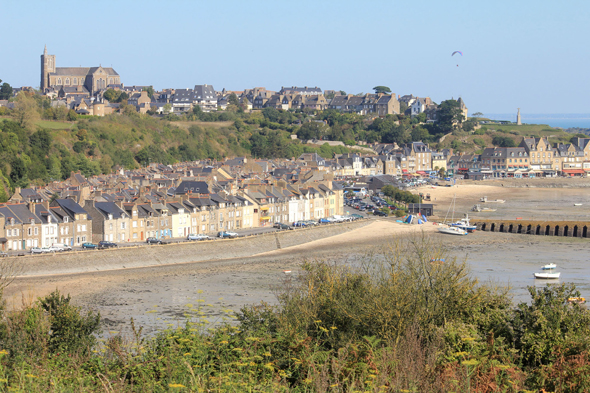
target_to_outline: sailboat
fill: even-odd
[[[440,233],[452,235],[457,235],[462,236],[467,235],[467,231],[459,227],[455,226],[447,226],[445,227],[439,227],[438,230]],[[444,222],[445,224],[452,206],[453,210],[451,221],[453,221],[455,202],[456,195],[454,195],[453,199],[445,217],[445,220]]]
[[[477,228],[476,225],[471,225],[470,222],[469,218],[467,213],[465,213],[463,218],[456,222],[450,224],[451,227],[456,227],[464,230],[468,232],[475,232]]]

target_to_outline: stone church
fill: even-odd
[[[56,91],[63,90],[68,90],[72,92],[86,92],[91,95],[110,88],[121,87],[120,75],[112,68],[99,66],[97,67],[56,67],[56,55],[47,55],[47,50],[45,45],[44,53],[41,56],[41,82],[40,86],[42,93],[52,89]]]

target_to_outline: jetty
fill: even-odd
[[[552,236],[573,237],[586,238],[590,237],[590,222],[586,221],[549,221],[516,219],[512,220],[500,219],[479,219],[475,224],[480,231],[535,235],[546,236]]]

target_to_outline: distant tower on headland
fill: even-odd
[[[522,125],[521,121],[520,108],[518,108],[517,117],[517,125]]]

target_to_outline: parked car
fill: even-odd
[[[146,243],[149,244],[162,244],[162,240],[158,239],[154,237],[149,237],[146,239]]]
[[[5,252],[3,251],[0,251],[0,256],[1,258],[6,257],[10,256]]]
[[[305,227],[308,225],[303,221],[297,221],[293,223],[293,226],[296,227]]]
[[[221,238],[234,238],[238,236],[238,233],[227,231],[220,231],[217,236]]]
[[[72,247],[66,244],[62,243],[53,243],[51,247],[53,247],[57,249],[57,251],[71,251],[72,249]]]
[[[286,224],[280,223],[275,223],[274,225],[274,229],[275,228],[283,230],[293,230],[293,227],[290,226]]]
[[[196,240],[198,241],[202,240],[206,240],[210,239],[210,237],[206,235],[202,234],[190,234],[187,236],[187,240]]]
[[[378,210],[374,210],[373,215],[387,217],[388,215],[388,214],[382,211]]]
[[[333,222],[327,218],[320,218],[318,221],[318,223],[323,224],[327,224]]]
[[[90,243],[86,242],[88,243],[83,243],[82,246],[83,249],[97,249],[98,247],[98,245],[93,243]]]
[[[98,248],[102,248],[100,249],[107,248],[117,248],[118,246],[117,244],[112,242],[106,241],[99,241],[98,246]]]
[[[55,252],[55,251],[48,247],[32,247],[30,250],[32,254],[37,254],[46,253]]]

